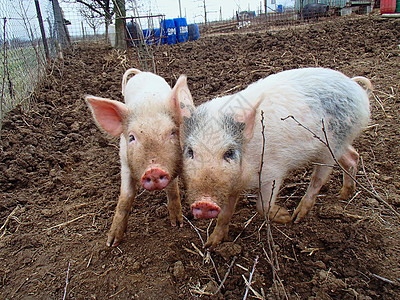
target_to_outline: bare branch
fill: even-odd
[[[256,266],[258,262],[259,256],[257,255],[255,259],[251,273],[250,273],[248,281],[246,287],[245,293],[243,299],[243,300],[247,299],[248,292],[250,288],[252,282],[252,278],[255,271]]]
[[[231,270],[236,259],[236,257],[235,255],[230,265],[229,266],[227,271],[225,275],[218,288],[214,294],[214,295],[218,294],[218,293],[221,289],[227,278]]]
[[[319,137],[312,131],[310,129],[303,125],[291,115],[290,115],[285,118],[281,118],[282,121],[284,121],[288,119],[288,118],[292,118],[297,124],[311,133],[317,139],[325,145],[328,149],[333,159],[343,172],[347,174],[351,179],[365,191],[374,197],[382,203],[394,213],[396,217],[400,219],[400,213],[399,213],[386,201],[373,189],[373,191],[372,191],[359,182],[359,181],[346,170],[341,166],[334,154],[331,147],[330,147],[328,139],[324,122],[323,118],[322,121],[322,130],[324,135],[325,141],[323,140]]]
[[[70,267],[70,263],[69,261],[68,265],[66,277],[66,280],[64,289],[63,300],[67,299],[66,298],[67,292],[67,287],[69,283],[69,275]]]

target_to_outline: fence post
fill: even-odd
[[[58,0],[51,0],[53,8],[54,16],[55,20],[57,37],[56,38],[63,48],[71,45],[71,41],[70,40],[69,35],[64,24],[64,20],[62,12],[58,2]]]
[[[85,33],[84,24],[82,20],[81,23],[82,35],[82,39],[85,40]]]
[[[5,87],[6,67],[6,44],[7,46],[6,39],[6,26],[7,18],[4,17],[3,34],[3,74],[2,87],[0,103],[0,130],[2,129],[3,109],[4,95]]]
[[[49,62],[50,60],[50,55],[46,37],[44,28],[43,23],[39,2],[39,0],[35,0],[35,2],[36,10],[40,28],[44,48],[47,61]]]

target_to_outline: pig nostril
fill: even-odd
[[[150,177],[149,179],[148,177],[146,180],[147,183],[150,183],[151,181]]]
[[[162,180],[166,177],[162,175],[161,177],[160,175],[160,180]]]

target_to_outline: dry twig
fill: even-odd
[[[123,288],[109,297],[110,299],[114,297],[119,294],[127,288],[125,287]]]
[[[271,267],[273,276],[273,286],[278,286],[277,283],[278,282],[282,289],[285,299],[288,299],[283,283],[278,274],[278,272],[280,269],[274,241],[271,229],[271,222],[279,212],[279,208],[271,220],[270,218],[269,213],[272,205],[272,201],[275,189],[275,180],[273,181],[272,186],[267,213],[265,213],[264,202],[262,198],[261,187],[262,179],[261,179],[264,160],[265,142],[265,132],[264,117],[264,113],[265,112],[261,111],[262,137],[262,149],[260,166],[259,173],[259,188],[260,192],[259,194],[262,205],[263,212],[267,231],[267,243],[268,241],[269,256],[263,247],[264,252]]]
[[[225,275],[218,288],[214,294],[214,295],[218,294],[226,280],[231,270],[236,259],[236,257],[235,255],[230,265],[229,266],[227,271]]]
[[[215,264],[213,259],[212,259],[210,251],[208,249],[206,255],[204,255],[192,242],[192,245],[203,259],[205,263],[211,262],[215,271],[218,281],[221,282],[221,280]],[[197,233],[202,243],[203,248],[204,246],[204,241],[197,227],[192,224],[187,218],[187,217],[183,215],[183,216],[185,219]],[[191,252],[190,249],[186,248],[184,248],[186,251]],[[209,227],[211,224],[210,222],[210,224]]]
[[[67,288],[69,281],[69,275],[70,267],[70,263],[69,261],[68,265],[66,277],[66,280],[64,289],[63,300],[67,299],[66,298],[67,292]]]
[[[67,225],[76,221],[89,215],[93,215],[95,213],[87,213],[69,221],[61,223],[45,229],[43,229],[43,231],[48,230],[49,230],[59,227],[66,225]]]
[[[0,236],[0,239],[5,235],[6,231],[5,227],[6,227],[9,221],[13,216],[21,207],[20,205],[17,205],[13,210],[8,216],[3,224],[0,229],[0,232],[3,231]]]
[[[252,278],[255,271],[256,266],[258,262],[259,256],[257,255],[255,259],[251,273],[250,273],[248,281],[247,281],[245,293],[243,299],[243,300],[247,299],[248,292],[250,288],[252,282]]]
[[[399,285],[396,282],[381,276],[373,273],[371,273],[372,275],[373,276],[378,279],[384,282],[395,285]]]
[[[204,246],[204,241],[199,231],[196,226],[195,226],[188,220],[186,216],[183,215],[183,219],[184,217],[185,219],[191,226],[196,232],[200,239],[202,243],[202,246]]]
[[[253,219],[257,214],[256,212],[250,219],[246,221],[244,226],[242,230],[236,237],[233,241],[234,244],[241,235],[249,224],[250,224]]]

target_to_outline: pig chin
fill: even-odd
[[[191,205],[191,208],[193,216],[198,219],[209,219],[216,218],[222,209],[213,201],[209,198],[208,197],[197,201]]]

